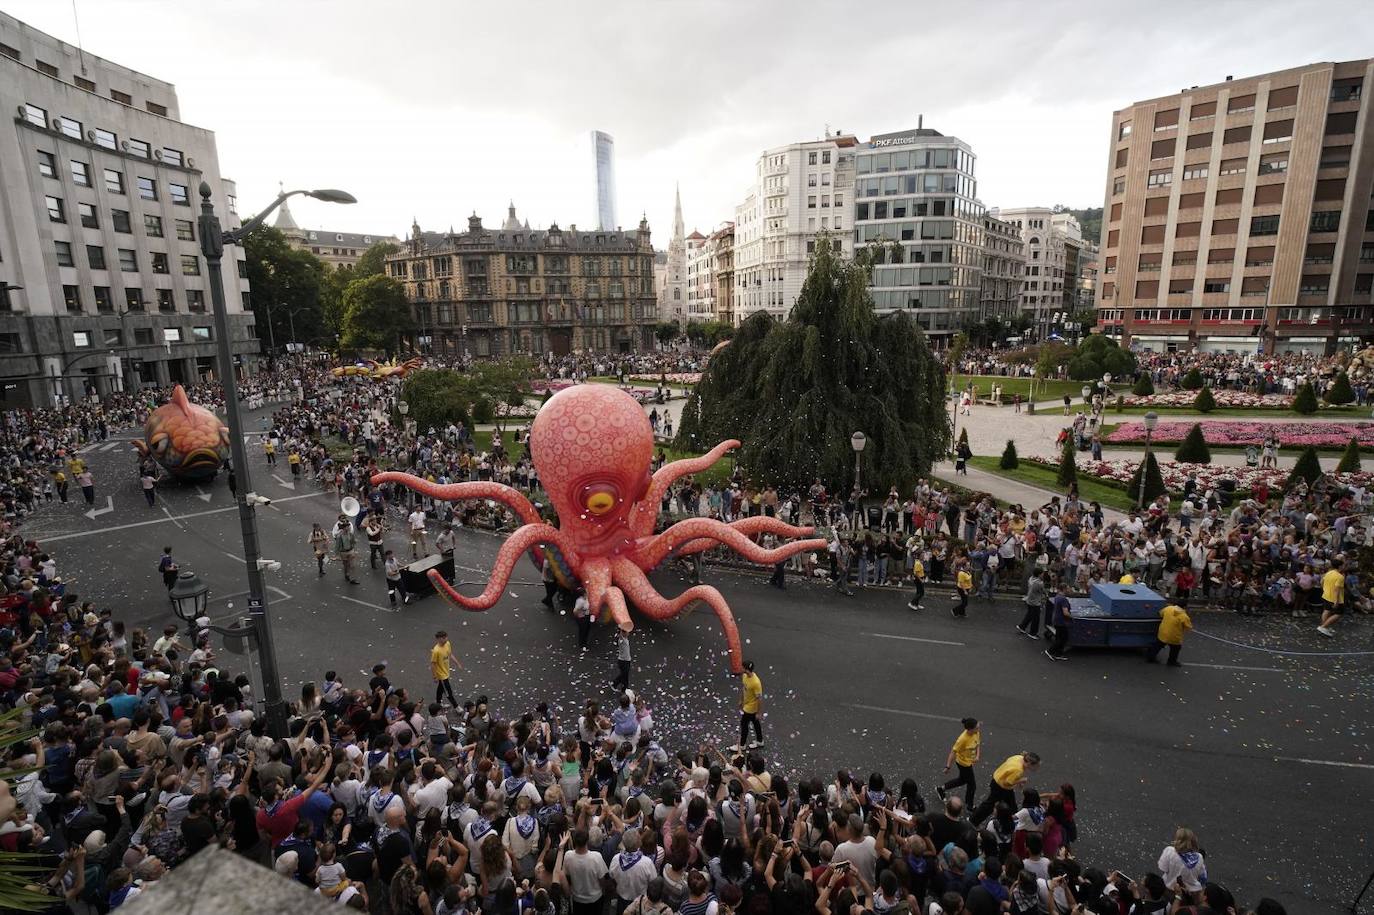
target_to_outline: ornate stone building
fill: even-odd
[[[658,307],[654,289],[654,251],[646,219],[631,231],[579,230],[576,226],[533,229],[517,220],[513,204],[501,228],[486,228],[477,214],[469,218],[467,232],[427,233],[415,225],[401,252],[388,258],[388,274],[404,286],[418,325],[416,348],[446,356],[561,355],[574,351],[631,352],[653,350]]]
[[[366,250],[374,244],[385,242],[399,245],[402,240],[394,236],[339,232],[323,229],[304,229],[297,224],[286,202],[278,210],[273,226],[280,230],[293,247],[312,253],[332,268],[356,264]]]

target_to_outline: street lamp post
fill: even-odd
[[[271,205],[235,230],[223,231],[211,201],[212,190],[207,182],[200,182],[199,191],[202,200],[199,220],[200,246],[207,263],[213,308],[218,361],[229,429],[232,460],[238,483],[236,488],[244,558],[249,587],[249,612],[252,625],[252,638],[258,649],[264,687],[263,694],[268,730],[275,737],[285,737],[286,718],[261,561],[259,555],[255,508],[257,497],[253,490],[243,435],[243,428],[223,286],[221,263],[224,246],[237,244],[292,195],[305,194],[328,202],[353,203],[356,199],[343,191],[327,190],[281,192]]]
[[[862,516],[861,491],[861,455],[866,445],[866,435],[860,431],[856,431],[851,436],[851,446],[855,453],[855,478],[854,483],[856,507]]]
[[[1158,420],[1158,415],[1153,411],[1149,411],[1144,415],[1143,420],[1145,431],[1145,450],[1140,469],[1141,475],[1137,507],[1142,512],[1144,508],[1147,472],[1151,454],[1151,440],[1152,432]]]

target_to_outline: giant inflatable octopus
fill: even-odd
[[[177,384],[169,402],[159,407],[150,414],[144,426],[144,439],[132,442],[143,460],[151,455],[171,476],[179,480],[194,481],[213,478],[228,459],[230,441],[228,428],[212,411],[190,402],[182,386]]]
[[[742,671],[740,639],[732,613],[722,594],[710,585],[695,585],[671,600],[658,592],[645,575],[672,555],[691,555],[722,543],[753,562],[772,565],[800,552],[825,549],[825,540],[802,540],[766,550],[748,538],[764,532],[787,537],[809,536],[813,529],[790,526],[773,517],[756,516],[729,523],[700,517],[678,522],[659,534],[653,533],[659,506],[669,486],[680,477],[707,469],[740,442],[726,440],[702,457],[675,461],[650,474],[654,442],[650,423],[641,406],[630,395],[608,385],[582,384],[559,391],[543,405],[532,424],[531,458],[560,522],[557,528],[545,522],[524,495],[506,485],[490,482],[436,484],[406,473],[385,472],[372,476],[372,483],[397,482],[435,499],[450,501],[488,499],[502,502],[524,522],[500,548],[487,588],[475,598],[459,594],[435,569],[427,573],[439,593],[460,608],[477,612],[497,603],[522,553],[531,551],[537,564],[551,560],[583,585],[593,614],[607,613],[624,632],[633,630],[626,600],[655,621],[673,618],[696,599],[711,606],[725,634],[733,672]]]

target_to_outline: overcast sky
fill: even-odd
[[[821,136],[827,125],[866,137],[915,126],[917,120],[974,146],[980,197],[988,206],[1101,206],[1111,112],[1124,105],[1191,86],[1313,62],[1374,56],[1374,17],[1367,2],[1174,2],[815,2],[804,0],[479,2],[467,0],[74,0],[85,50],[176,84],[184,120],[216,131],[222,170],[238,182],[242,213],[264,206],[279,185],[344,187],[360,200],[349,208],[302,200],[292,208],[303,227],[404,235],[414,216],[425,229],[461,228],[474,209],[491,225],[503,216],[508,199],[535,225],[596,222],[590,130],[606,130],[616,138],[619,221],[628,229],[646,212],[658,247],[665,247],[671,228],[674,183],[680,182],[688,231],[732,219],[763,149]],[[70,0],[0,0],[0,9],[74,44],[77,32]]]

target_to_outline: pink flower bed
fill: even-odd
[[[1229,390],[1213,390],[1212,394],[1218,407],[1291,410],[1293,400],[1291,396],[1279,394],[1260,395]],[[1168,393],[1143,396],[1128,395],[1124,399],[1124,404],[1132,406],[1192,407],[1199,392],[1182,390]]]
[[[662,376],[648,375],[640,375],[632,376],[631,380],[640,383],[658,384],[665,379],[667,383],[692,385],[699,383],[701,378],[701,373],[682,373],[668,373]]]
[[[550,381],[544,380],[535,380],[530,383],[531,394],[542,395],[546,392],[556,393],[575,384],[575,382],[563,379]],[[655,391],[649,388],[625,386],[617,386],[623,391],[629,394],[641,403],[645,403],[654,399]]]
[[[1291,471],[1287,469],[1241,467],[1168,461],[1159,461],[1161,475],[1166,486],[1172,493],[1180,493],[1190,475],[1195,475],[1202,493],[1219,485],[1222,480],[1234,480],[1237,489],[1249,491],[1263,481],[1272,490],[1279,490],[1285,485]],[[1136,460],[1089,461],[1077,465],[1080,474],[1125,485],[1131,481],[1140,462]],[[1374,483],[1374,472],[1360,471],[1353,473],[1329,474],[1332,479],[1348,485],[1369,486]],[[1033,457],[1034,461],[1048,467],[1058,467],[1058,462]]]
[[[1262,445],[1268,434],[1273,433],[1282,446],[1344,447],[1353,436],[1359,441],[1361,447],[1374,447],[1374,423],[1286,423],[1201,421],[1202,432],[1208,444],[1214,446],[1231,446]],[[1189,422],[1158,422],[1152,434],[1152,441],[1161,444],[1181,442],[1195,423]],[[1103,440],[1108,443],[1139,443],[1145,440],[1145,428],[1142,422],[1127,422],[1121,424]]]

